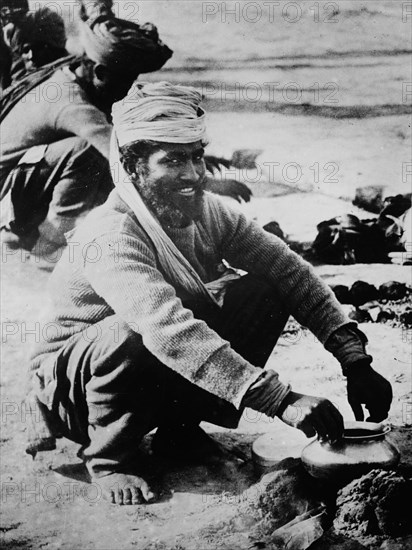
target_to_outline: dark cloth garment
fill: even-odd
[[[137,334],[117,315],[113,315],[85,331],[70,338],[56,357],[52,370],[56,376],[44,377],[44,383],[56,385],[55,391],[44,394],[54,395],[54,401],[47,403],[52,412],[52,417],[62,435],[83,445],[83,456],[92,475],[125,470],[135,457],[139,441],[144,435],[162,424],[206,421],[229,427],[236,427],[242,411],[226,401],[198,387],[164,365],[144,347],[141,336]],[[232,348],[254,365],[264,367],[284,327],[289,315],[286,306],[263,279],[247,275],[230,285],[222,309],[211,304],[198,301],[185,304],[197,318],[201,319],[231,344]]]
[[[320,223],[317,227],[318,233],[311,247],[312,253],[315,260],[335,264],[372,263],[384,263],[389,261],[388,252],[405,251],[404,234],[407,230],[402,219],[406,211],[411,208],[411,195],[398,195],[394,197],[387,197],[377,218],[361,220],[352,214],[343,215]]]
[[[88,19],[80,24],[80,40],[88,58],[96,63],[104,65],[109,70],[115,74],[130,74],[136,77],[140,74],[152,72],[160,69],[172,55],[173,51],[160,40],[156,26],[151,23],[140,25],[131,21],[117,18],[112,16],[103,15],[94,19]]]
[[[2,199],[9,195],[9,208],[3,208],[2,217],[2,224],[20,237],[22,246],[30,250],[38,237],[38,226],[45,218],[48,212],[55,219],[65,220],[65,229],[72,229],[76,218],[81,214],[104,202],[112,187],[108,161],[101,155],[86,141],[77,137],[70,137],[48,145],[40,162],[21,162],[10,172],[0,195]]]

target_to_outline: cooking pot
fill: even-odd
[[[355,422],[345,422],[344,435],[342,439],[335,443],[322,442],[318,440],[313,441],[303,449],[301,456],[302,462],[309,473],[314,477],[332,481],[341,484],[345,484],[356,478],[361,476],[373,469],[392,469],[398,465],[400,458],[399,451],[385,438],[391,427],[380,423],[353,421]]]

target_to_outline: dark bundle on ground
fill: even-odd
[[[389,262],[388,253],[405,251],[404,238],[405,228],[402,216],[411,208],[411,195],[398,195],[394,197],[388,197],[383,201],[381,210],[377,219],[365,219],[361,220],[354,215],[348,214],[323,221],[317,225],[318,234],[311,246],[312,260],[333,264],[374,263],[382,263]]]
[[[275,221],[272,221],[263,226],[263,229],[268,232],[271,233],[285,241],[286,239],[285,235],[279,224]]]
[[[412,493],[412,480],[408,479],[397,473],[380,470],[373,470],[360,478],[355,480],[339,491],[336,504],[337,508],[334,523],[334,530],[339,533],[356,538],[364,536],[372,536],[395,537],[407,535],[412,533],[412,523],[410,519],[410,508],[408,504]]]
[[[353,204],[369,212],[378,213],[380,212],[383,206],[383,194],[384,188],[381,186],[369,185],[369,186],[357,188],[356,191],[356,195],[352,203]]]
[[[331,285],[331,288],[335,294],[336,297],[338,301],[342,304],[351,304],[352,300],[351,295],[347,286],[343,285]]]
[[[351,301],[349,302],[356,306],[359,306],[371,301],[378,299],[378,291],[375,286],[363,281],[356,281],[352,286],[349,291]]]
[[[331,288],[339,302],[347,305],[347,315],[353,320],[359,322],[369,322],[374,321],[388,323],[393,326],[412,326],[412,310],[411,303],[412,289],[405,284],[395,281],[390,281],[381,285],[378,290],[375,286],[362,281],[356,281],[350,289],[344,285],[331,285]]]
[[[389,215],[393,216],[398,217],[402,216],[412,205],[412,195],[410,194],[405,195],[397,194],[399,195],[386,197],[383,202],[383,207],[380,213],[382,215]]]
[[[369,302],[379,299],[378,289],[375,286],[363,281],[355,281],[350,289],[344,285],[331,285],[331,288],[335,294],[339,302],[343,304],[351,304],[357,307]]]
[[[407,293],[407,288],[405,284],[395,281],[390,281],[383,284],[378,288],[379,294],[379,299],[384,300],[388,300],[395,301],[403,299]]]

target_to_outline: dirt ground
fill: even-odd
[[[278,26],[259,35],[257,27],[188,25],[172,9],[173,2],[162,3],[164,10],[156,13],[153,2],[144,2],[142,15],[159,23],[161,34],[177,53],[170,69],[149,79],[172,79],[207,87],[212,82],[235,86],[239,82],[265,82],[297,82],[304,95],[297,102],[287,101],[278,91],[275,100],[242,101],[242,90],[232,101],[215,92],[208,93],[210,152],[230,157],[236,149],[249,148],[261,150],[258,160],[260,172],[231,173],[252,186],[255,198],[239,207],[263,224],[276,219],[290,239],[308,244],[316,235],[316,223],[346,212],[371,217],[348,202],[357,186],[380,185],[388,195],[410,191],[410,101],[404,101],[401,84],[411,80],[407,46],[395,2],[376,2],[376,9],[363,11],[353,2],[340,2],[343,23],[332,27]],[[47,298],[47,277],[57,258],[40,259],[22,251],[13,251],[1,246],[1,320],[2,324],[0,441],[1,447],[1,545],[7,549],[173,550],[252,548],[247,529],[236,524],[239,503],[249,499],[252,505],[260,486],[251,458],[251,444],[261,434],[271,432],[278,442],[279,459],[297,455],[309,441],[299,432],[247,409],[236,432],[204,425],[227,450],[226,459],[217,463],[196,465],[150,462],[148,439],[143,446],[152,468],[151,475],[162,489],[160,502],[134,507],[115,507],[104,502],[76,455],[78,445],[59,439],[56,451],[40,453],[34,461],[25,452],[26,413],[22,405],[29,347],[39,338],[38,312]],[[375,368],[392,382],[394,398],[388,421],[394,426],[390,436],[401,451],[403,468],[412,468],[412,329],[394,328],[384,324],[364,323],[359,327],[368,335]],[[296,391],[328,397],[347,419],[352,419],[339,366],[307,330],[286,331],[268,362]],[[315,270],[330,284],[350,284],[359,279],[377,285],[392,280],[412,284],[410,266],[375,265],[319,266]],[[363,548],[355,542],[331,537],[313,547],[319,550]],[[330,82],[337,83],[339,104],[324,103]],[[408,540],[367,547],[398,550],[408,547]],[[320,101],[305,107],[311,96],[313,82],[320,82]],[[188,21],[202,2],[184,2]],[[271,43],[277,44],[277,59]],[[210,31],[216,40],[205,38]],[[308,41],[299,40],[303,31]],[[184,56],[185,47],[192,51]]]

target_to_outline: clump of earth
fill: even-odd
[[[252,545],[248,548],[278,548],[275,542],[274,532],[305,512],[325,508],[321,523],[325,533],[313,546],[314,549],[321,550],[325,548],[338,550],[347,549],[354,550],[360,548],[402,548],[405,541],[412,541],[412,523],[410,519],[410,509],[407,504],[412,493],[412,479],[408,479],[398,472],[375,469],[360,478],[353,481],[337,492],[326,484],[309,476],[299,460],[289,458],[281,462],[276,469],[263,476],[259,483],[247,490],[250,497],[252,488],[254,498],[244,499],[238,506],[236,516],[236,524],[238,531],[244,531]],[[298,532],[300,526],[296,525],[291,533]],[[232,530],[234,526],[233,520],[231,526]]]
[[[324,493],[323,488],[319,481],[313,478],[307,473],[299,459],[287,458],[279,463],[276,470],[264,475],[259,484],[261,489],[255,503],[250,507],[250,501],[242,511],[247,514],[252,514],[257,518],[261,519],[260,530],[270,532],[292,520],[297,516],[317,507],[323,501]]]
[[[378,540],[391,538],[402,537],[412,534],[412,523],[410,519],[410,508],[408,504],[412,490],[412,480],[407,478],[396,472],[375,469],[360,478],[353,481],[339,491],[336,503],[336,513],[333,526],[335,532],[345,536],[365,542],[374,538]]]

